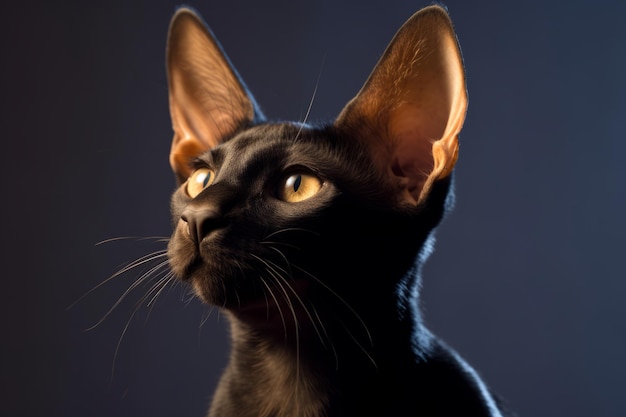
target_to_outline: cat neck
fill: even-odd
[[[330,321],[329,312],[322,309],[316,310],[316,321],[302,320],[296,325],[286,318],[280,329],[270,326],[262,329],[258,322],[253,323],[244,315],[230,313],[232,346],[230,362],[217,390],[211,415],[229,415],[229,404],[239,403],[239,409],[266,410],[268,415],[302,417],[328,415],[326,410],[338,408],[337,404],[356,404],[367,409],[364,393],[371,393],[372,399],[387,387],[404,380],[402,376],[411,372],[412,364],[419,364],[430,349],[431,334],[422,325],[415,310],[408,314],[393,306],[383,305],[393,301],[380,299],[375,308],[360,309],[351,316],[342,317],[341,323]],[[294,307],[294,317],[306,313]],[[251,403],[241,408],[243,402]]]

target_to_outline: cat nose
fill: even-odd
[[[202,241],[205,237],[213,231],[223,227],[224,225],[224,221],[222,215],[217,211],[213,209],[188,207],[183,212],[180,219],[187,224],[188,232],[191,239],[197,244]]]

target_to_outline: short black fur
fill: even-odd
[[[445,10],[431,6],[412,17],[397,35],[363,89],[333,124],[267,123],[210,32],[192,12],[182,8],[173,19],[168,48],[170,99],[175,136],[170,159],[181,186],[173,195],[171,207],[174,231],[167,250],[171,269],[177,277],[193,286],[200,300],[221,308],[231,323],[232,352],[208,413],[210,417],[283,416],[305,417],[398,416],[503,416],[496,401],[474,370],[424,326],[419,308],[421,269],[432,249],[434,231],[451,205],[452,168],[456,160],[458,134],[464,118],[466,102],[460,53]],[[442,88],[423,85],[424,74],[443,74]],[[199,53],[210,57],[208,69],[194,64]],[[205,184],[197,194],[190,186],[195,180]],[[212,72],[210,86],[201,81],[206,70]],[[216,74],[222,74],[224,88],[215,85]],[[453,93],[443,101],[439,94]],[[451,116],[441,119],[442,110]]]

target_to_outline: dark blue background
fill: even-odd
[[[171,137],[164,64],[166,30],[177,1],[42,2],[12,2],[2,7],[0,93],[2,128],[2,245],[0,416],[202,416],[228,352],[225,323],[216,310],[203,322],[209,312],[180,285],[162,293],[151,310],[144,303],[133,318],[134,306],[150,288],[138,287],[99,327],[84,332],[102,317],[141,272],[126,274],[92,292],[68,311],[67,307],[129,260],[164,247],[163,243],[129,240],[94,246],[103,239],[124,236],[168,236],[169,229],[168,199],[175,185],[167,161]],[[521,416],[626,416],[626,379],[625,276],[626,140],[623,127],[626,120],[626,3],[619,1],[509,2],[448,0],[464,54],[471,100],[457,170],[457,208],[440,229],[437,250],[426,267],[423,306],[428,324],[476,367],[493,389],[502,394]],[[358,90],[396,30],[416,10],[428,4],[420,1],[230,1],[192,3],[212,28],[269,117],[302,120],[319,79],[311,120],[331,120]]]

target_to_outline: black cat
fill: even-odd
[[[178,278],[192,285],[200,299],[223,310],[231,325],[232,353],[210,407],[209,416],[229,417],[398,416],[503,416],[500,406],[474,370],[424,326],[418,306],[421,267],[431,252],[433,233],[451,202],[451,178],[458,151],[458,137],[466,114],[467,98],[461,54],[450,19],[443,9],[434,5],[417,12],[399,30],[360,92],[351,100],[331,125],[268,122],[207,27],[190,9],[180,9],[171,21],[167,53],[171,116],[175,134],[169,159],[180,184],[172,199],[174,230],[167,250],[171,269]]]

